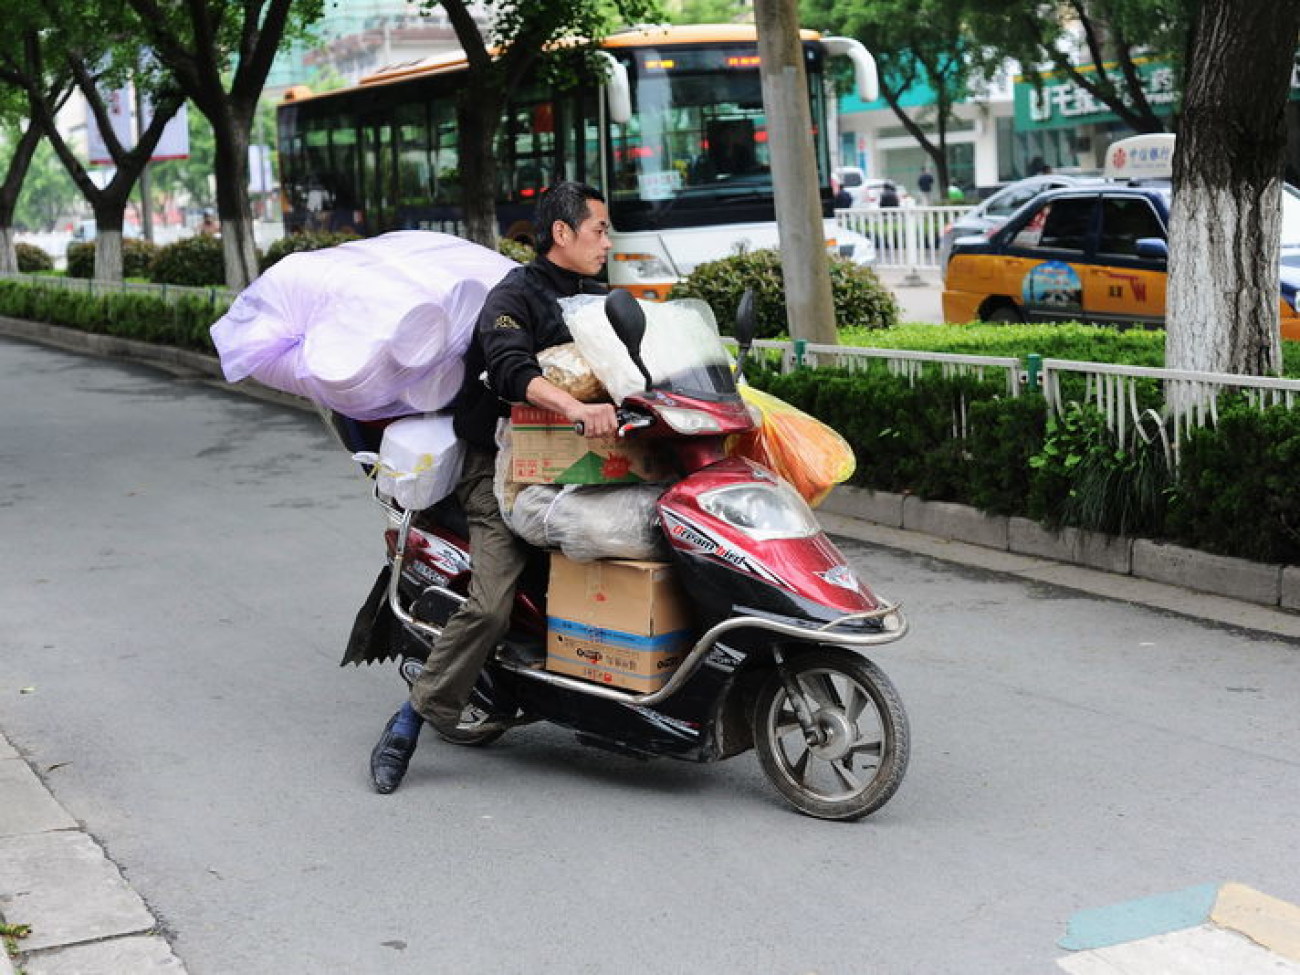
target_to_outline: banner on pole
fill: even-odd
[[[129,84],[106,94],[105,103],[112,130],[120,144],[129,149],[135,145],[139,132],[146,128],[152,116],[152,103],[147,95],[142,95],[142,107],[146,121],[143,126],[137,127],[133,86]],[[182,103],[181,108],[167,123],[151,157],[151,162],[189,158],[187,105]],[[115,165],[94,114],[87,109],[87,134],[89,163],[94,166],[111,166]]]

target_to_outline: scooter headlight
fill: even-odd
[[[655,411],[665,423],[679,435],[697,435],[721,432],[722,427],[717,418],[704,411],[687,408],[658,406]]]
[[[757,540],[785,539],[810,537],[820,532],[821,528],[812,512],[801,496],[784,481],[771,484],[747,484],[721,488],[701,494],[698,502],[706,512]]]

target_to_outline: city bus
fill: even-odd
[[[577,179],[599,187],[608,200],[614,245],[608,269],[609,281],[649,300],[663,300],[671,286],[700,263],[741,251],[778,245],[756,32],[752,25],[635,28],[615,33],[602,42],[595,58],[605,67],[604,77],[563,89],[538,80],[517,90],[503,117],[497,140],[498,179],[496,208],[501,236],[529,243],[535,238],[532,217],[538,195],[557,179]],[[464,53],[457,51],[378,72],[350,88],[318,94],[291,88],[277,112],[285,232],[347,229],[366,236],[406,228],[458,233],[462,227],[455,99],[468,78]],[[833,219],[829,125],[834,123],[834,100],[825,75],[831,57],[848,57],[862,98],[875,98],[875,62],[859,42],[805,31],[801,35],[828,247],[860,264],[875,260],[872,240],[838,228]]]

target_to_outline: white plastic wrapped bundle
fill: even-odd
[[[581,562],[605,558],[651,560],[665,560],[668,555],[659,525],[656,504],[664,489],[663,485],[548,485],[527,485],[515,498],[512,511],[506,516],[512,530],[531,544],[542,548],[561,549],[566,557]]]
[[[379,453],[361,452],[353,455],[354,459],[372,467],[380,495],[395,500],[403,508],[422,510],[440,501],[455,489],[463,465],[464,443],[455,436],[451,414],[431,414],[398,419],[384,429]]]
[[[646,316],[646,329],[640,352],[653,381],[661,382],[703,363],[728,363],[729,356],[720,339],[715,317],[707,304],[697,299],[683,299],[662,303],[637,301]],[[615,403],[621,404],[626,396],[644,389],[645,380],[607,318],[604,296],[579,295],[560,302],[568,326],[578,350],[604,385]]]
[[[496,252],[454,236],[422,231],[400,231],[316,251],[291,254],[277,263],[240,294],[228,312],[211,329],[227,381],[235,382],[250,376],[273,388],[300,395],[349,416],[364,420],[435,411],[446,406],[458,391],[463,373],[463,358],[486,294],[516,263]]]

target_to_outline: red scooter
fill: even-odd
[[[442,737],[461,745],[485,745],[503,734],[501,717],[517,725],[543,719],[575,730],[581,742],[639,756],[664,756],[703,762],[728,758],[754,747],[764,772],[787,801],[809,816],[851,821],[877,810],[896,793],[909,761],[909,728],[903,705],[891,681],[862,651],[901,639],[908,627],[898,607],[874,596],[823,532],[808,505],[788,483],[762,466],[725,453],[726,437],[753,429],[754,420],[735,386],[753,335],[752,300],[748,295],[736,317],[740,364],[735,373],[724,355],[654,385],[639,355],[646,319],[635,299],[616,289],[606,301],[607,315],[647,383],[645,391],[626,397],[619,411],[620,436],[660,438],[675,457],[680,478],[661,495],[656,510],[678,580],[694,611],[693,644],[665,684],[645,694],[542,669],[547,626],[545,561],[530,566],[520,582],[511,632],[481,675],[458,729]],[[387,503],[389,560],[356,620],[344,664],[398,659],[407,682],[413,681],[450,614],[463,602],[472,563],[464,521],[453,496],[420,513]],[[359,426],[336,416],[334,426],[352,450],[373,448]]]

